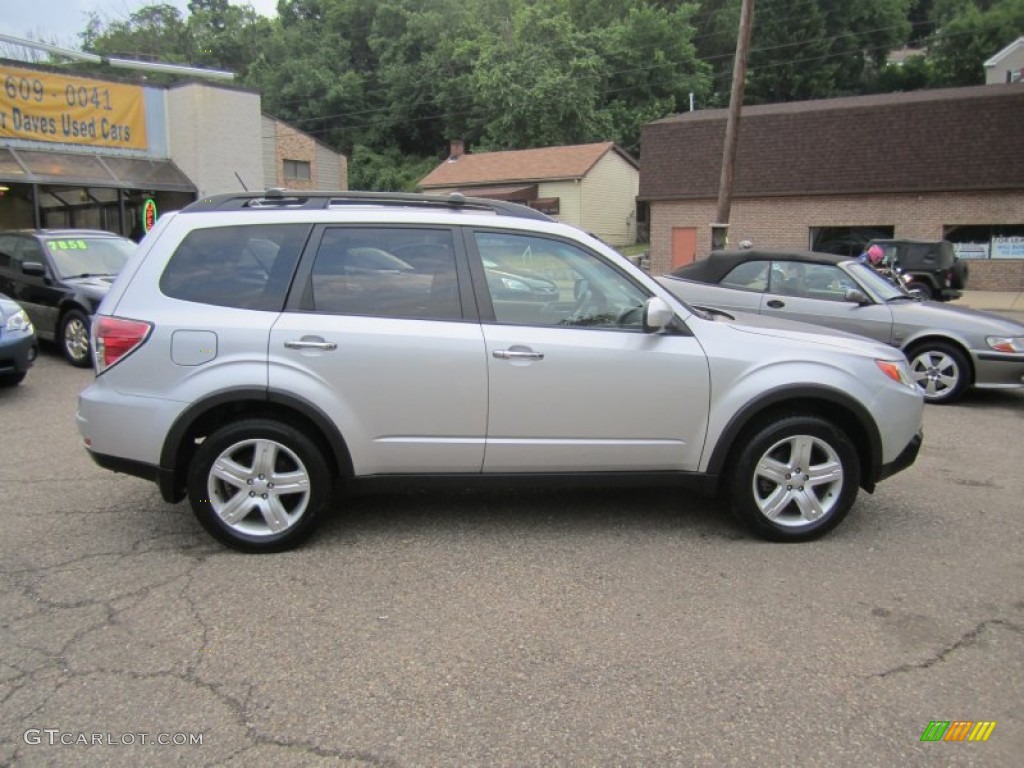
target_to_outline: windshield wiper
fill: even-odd
[[[902,300],[921,301],[920,297],[908,294],[903,294],[899,295],[893,296],[885,300],[885,303],[887,303],[898,300]]]
[[[63,280],[64,279],[76,279],[94,277],[103,277],[111,275],[115,273],[102,273],[88,272],[84,272],[79,274],[64,276]]]

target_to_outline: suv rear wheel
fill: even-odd
[[[817,538],[832,529],[846,516],[856,499],[860,478],[860,462],[856,451],[847,436],[827,420],[810,416],[785,416],[770,422],[747,439],[733,469],[731,480],[732,509],[738,518],[759,536],[776,541],[802,541]]]
[[[203,442],[191,463],[188,479],[188,492],[192,509],[202,526],[219,541],[238,550],[252,552],[271,552],[291,548],[307,537],[315,527],[330,495],[332,481],[327,464],[316,444],[300,431],[288,425],[268,419],[250,419],[220,428]]]

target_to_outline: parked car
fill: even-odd
[[[814,323],[874,338],[904,351],[910,363],[912,374],[928,403],[953,403],[969,388],[1012,388],[1024,386],[1024,325],[991,313],[923,300],[885,279],[867,265],[855,259],[814,252],[757,249],[732,252],[712,252],[708,258],[680,268],[659,280],[663,286],[688,303],[722,310],[748,312]]]
[[[833,528],[849,511],[858,492],[911,465],[919,451],[923,400],[902,354],[886,345],[826,329],[751,316],[743,321],[690,309],[607,245],[527,207],[492,200],[377,193],[278,192],[213,196],[161,217],[99,307],[93,329],[96,378],[80,395],[76,421],[91,456],[100,466],[154,480],[169,503],[188,498],[200,524],[219,541],[245,551],[271,551],[293,546],[310,533],[329,508],[339,479],[348,487],[403,483],[669,483],[706,492],[726,491],[736,515],[760,536],[786,541],[810,540]],[[485,262],[510,253],[526,254],[546,274],[559,274],[557,301],[506,300],[491,287]],[[433,252],[429,287],[392,263],[373,269],[367,246],[416,264],[415,252]]]
[[[11,386],[19,384],[25,377],[28,370],[32,365],[37,355],[37,344],[33,326],[24,310],[16,303],[4,294],[0,294],[0,386]]]
[[[962,291],[966,289],[969,271],[967,263],[956,256],[952,243],[948,241],[928,241],[885,239],[873,239],[866,246],[879,245],[885,253],[881,267],[898,276],[909,292],[922,298],[943,301],[953,300],[962,296]]]
[[[508,268],[491,259],[484,258],[482,262],[492,297],[501,299],[535,301],[559,301],[561,292],[555,282],[543,277],[525,271]]]
[[[134,241],[105,231],[74,229],[0,231],[0,289],[25,309],[41,339],[58,343],[65,358],[74,366],[87,367],[90,363],[89,332],[92,317],[114,278],[136,248]]]

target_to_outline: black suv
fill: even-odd
[[[89,338],[91,319],[114,279],[136,248],[133,241],[106,231],[77,229],[0,231],[0,291],[18,303],[28,315],[40,338],[59,343],[62,353],[71,364],[82,368],[91,364]]]
[[[945,301],[959,298],[966,287],[968,275],[968,265],[956,256],[951,241],[927,241],[884,239],[876,239],[869,242],[867,247],[877,244],[884,250],[883,266],[898,274],[907,290],[926,299]]]

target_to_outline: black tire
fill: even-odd
[[[926,341],[911,348],[906,354],[914,381],[922,391],[927,403],[938,404],[949,404],[960,398],[970,384],[971,372],[966,355],[955,345],[940,341]]]
[[[914,280],[906,284],[906,290],[910,293],[918,296],[925,300],[929,300],[933,299],[933,293],[931,287],[926,283]]]
[[[18,373],[0,375],[0,387],[16,386],[22,382],[26,376],[26,372],[20,372]]]
[[[812,540],[830,531],[845,518],[857,497],[861,470],[857,451],[848,437],[832,423],[820,417],[791,415],[778,417],[742,438],[742,446],[729,476],[731,507],[737,518],[759,537],[775,541],[792,542]]]
[[[87,367],[91,365],[91,353],[89,345],[89,335],[90,325],[88,317],[82,312],[78,310],[70,310],[62,316],[57,338],[62,353],[66,360],[76,367]]]
[[[316,527],[331,496],[332,477],[320,448],[303,433],[291,426],[268,419],[250,419],[220,428],[204,440],[190,464],[187,481],[190,504],[200,524],[220,542],[234,549],[247,552],[275,552],[291,548],[302,542]],[[276,490],[274,479],[287,474],[295,485],[293,490],[282,492],[280,481]]]

